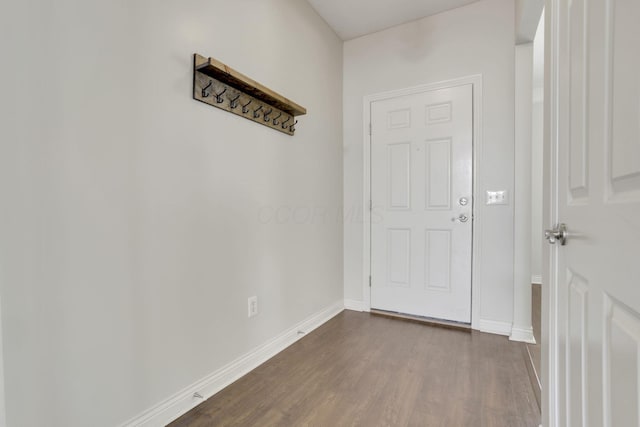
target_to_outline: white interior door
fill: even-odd
[[[640,426],[640,88],[640,2],[636,0],[553,0],[548,4],[551,8],[553,67],[551,86],[552,132],[551,145],[556,161],[552,163],[552,188],[557,194],[552,199],[552,222],[566,224],[568,231],[565,247],[556,242],[551,251],[550,302],[552,322],[550,330],[551,362],[550,386],[556,411],[549,424],[560,426]]]
[[[471,273],[473,197],[472,192],[472,85],[468,84],[373,102],[371,106],[372,129],[371,144],[371,188],[372,204],[371,227],[371,308],[468,323],[471,321]]]

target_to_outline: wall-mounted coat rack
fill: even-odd
[[[213,58],[207,58],[194,53],[193,99],[197,100],[235,114],[290,135],[294,134],[297,121],[294,117],[306,114],[306,109],[238,72]]]

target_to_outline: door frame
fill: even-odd
[[[402,96],[412,95],[430,91],[472,84],[472,112],[473,120],[472,124],[473,190],[472,232],[471,299],[471,328],[480,330],[480,301],[481,285],[480,280],[481,256],[480,245],[482,221],[482,213],[481,204],[478,196],[482,187],[480,158],[482,151],[482,74],[477,74],[464,77],[368,95],[363,98],[363,196],[362,201],[363,223],[363,265],[362,278],[363,300],[363,311],[369,312],[371,308],[371,290],[370,285],[371,263],[371,212],[370,208],[371,194],[371,136],[370,131],[372,103]]]
[[[558,79],[559,73],[557,56],[559,51],[559,0],[545,0],[544,12],[545,16],[544,90],[543,135],[543,229],[558,222],[558,151],[560,142],[558,134],[558,112],[559,104]],[[558,379],[558,303],[555,297],[558,284],[557,277],[558,248],[543,242],[542,267],[541,324],[541,422],[543,426],[552,427],[561,425],[558,416],[559,383]]]

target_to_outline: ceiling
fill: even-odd
[[[378,31],[397,25],[412,21],[472,3],[478,0],[307,0],[312,6],[343,40],[347,40]]]

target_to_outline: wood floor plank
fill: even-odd
[[[528,345],[535,369],[538,374],[541,372],[541,303],[541,285],[535,284],[532,287],[532,320],[534,336],[536,343]]]
[[[532,384],[539,408],[541,407],[541,386],[540,382],[541,366],[541,285],[537,284],[532,284],[532,322],[534,337],[536,341],[536,344],[527,344],[525,349],[526,351],[525,356],[529,363],[527,364],[530,380]]]
[[[505,337],[475,332],[463,332],[349,311],[345,311],[293,345],[172,423],[171,427],[238,426],[355,426],[538,427],[540,416],[527,373],[521,343],[511,342]]]

